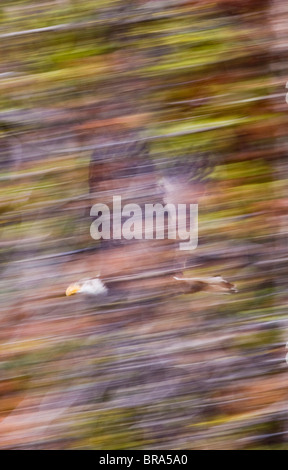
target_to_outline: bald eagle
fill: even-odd
[[[147,142],[143,139],[139,139],[135,133],[130,133],[120,136],[112,133],[107,138],[103,137],[91,158],[89,176],[89,182],[91,199],[103,203],[109,203],[114,195],[121,195],[123,201],[130,203],[136,202],[140,207],[147,203],[180,204],[184,203],[193,204],[199,202],[205,190],[204,179],[209,172],[210,160],[205,156],[185,156],[156,161],[152,161],[150,157]],[[97,265],[95,269],[100,270],[102,279],[92,277],[86,280],[74,283],[67,288],[66,295],[81,294],[100,296],[109,294],[110,290],[105,284],[125,283],[125,289],[157,289],[157,282],[161,283],[161,289],[166,296],[167,292],[180,293],[193,293],[204,291],[231,293],[237,292],[235,285],[227,281],[220,276],[210,277],[189,277],[178,274],[183,271],[184,264],[186,269],[187,254],[180,253],[178,249],[178,242],[169,240],[158,240],[154,242],[139,240],[114,240],[102,240],[95,248],[95,254],[90,254],[89,263],[92,272],[92,257]]]
[[[176,289],[178,284],[180,288],[178,293],[194,293],[204,291],[227,293],[237,293],[238,291],[235,284],[229,282],[221,276],[207,277],[187,277],[183,278],[174,276],[173,278],[176,282],[175,285]],[[109,291],[104,282],[98,278],[90,279],[72,284],[66,289],[66,296],[70,296],[78,293],[93,296],[106,296]]]

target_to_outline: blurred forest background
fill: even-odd
[[[288,47],[288,6],[282,0],[96,0],[2,0],[0,6],[0,333],[0,449],[287,449],[288,430],[286,342],[288,338],[287,304],[288,110],[286,94]],[[179,177],[179,191],[185,174],[185,187],[195,187],[201,194],[199,205],[199,246],[190,256],[186,274],[200,276],[219,274],[238,285],[238,295],[204,294],[173,295],[156,271],[172,270],[173,261],[156,241],[146,244],[138,261],[129,256],[129,244],[104,248],[91,239],[89,210],[93,203],[108,200],[120,188],[128,188],[144,200],[153,196],[160,173]],[[98,274],[101,259],[108,278],[138,275],[137,280],[124,287],[134,295],[102,304],[79,295],[66,299],[65,291],[69,283]],[[120,152],[121,168],[115,162],[112,146],[137,145],[129,158]]]

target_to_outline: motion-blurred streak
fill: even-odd
[[[0,447],[4,449],[223,449],[287,449],[287,268],[287,191],[288,187],[286,82],[287,78],[288,5],[282,1],[228,0],[92,1],[1,1],[0,15],[0,355]],[[192,253],[179,250],[179,239],[95,240],[90,236],[91,207],[100,202],[111,208],[114,195],[122,197],[123,204],[136,202],[143,212],[145,204],[199,204],[198,247]]]

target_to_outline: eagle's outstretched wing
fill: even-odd
[[[153,163],[150,158],[148,145],[145,140],[137,138],[134,133],[121,133],[101,139],[98,144],[91,157],[89,173],[89,187],[91,193],[96,193],[104,189],[108,189],[112,192],[120,189],[124,189],[127,185],[125,180],[141,175],[143,176],[149,174],[154,175],[155,171]]]

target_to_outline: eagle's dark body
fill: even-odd
[[[206,188],[205,177],[209,173],[210,161],[206,156],[180,155],[173,158],[166,158],[152,160],[149,149],[149,140],[145,140],[139,132],[132,131],[121,132],[117,131],[99,139],[95,150],[91,158],[89,177],[90,192],[92,197],[92,203],[103,203],[109,206],[112,227],[112,196],[121,196],[122,206],[129,203],[139,204],[144,215],[144,208],[146,203],[175,204],[199,204]],[[130,291],[131,295],[143,301],[143,291],[149,296],[155,297],[185,293],[195,293],[203,290],[234,291],[234,285],[223,281],[219,282],[212,277],[202,281],[198,278],[189,282],[173,278],[173,275],[190,268],[195,264],[192,253],[179,251],[179,240],[170,240],[166,238],[162,240],[145,240],[143,235],[142,240],[113,240],[111,228],[111,239],[95,242],[96,252],[92,256],[102,279],[126,293]]]

